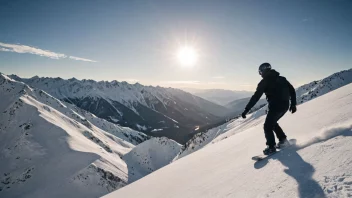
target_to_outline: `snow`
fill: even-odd
[[[109,119],[110,117],[111,121],[115,122],[116,124],[119,120],[114,118],[110,116]]]
[[[121,140],[131,143],[134,145],[136,145],[150,138],[144,134],[140,132],[127,127],[123,127],[117,124],[112,123],[107,121],[104,119],[99,118],[92,114],[71,104],[65,104],[70,107],[73,114],[70,116],[77,115],[77,118],[80,118],[82,122],[87,122],[87,121],[96,127],[107,132],[108,133],[112,134],[113,136],[106,134],[107,136],[112,137],[114,136]],[[70,113],[66,113],[66,115],[68,114]]]
[[[129,183],[133,182],[172,162],[172,161],[178,153],[180,151],[181,145],[174,141],[164,137],[159,138],[153,138],[142,143],[137,146],[128,153],[129,154],[124,155],[122,159],[126,161],[128,165]]]
[[[297,102],[299,103],[303,103],[310,100],[314,98],[325,94],[342,86],[352,83],[352,69],[348,69],[350,70],[346,70],[339,72],[335,73],[321,80],[311,82],[298,88],[296,91],[298,97],[297,98]]]
[[[142,131],[143,131],[147,130],[147,127],[143,125],[144,126],[137,124],[136,123],[137,128]]]
[[[176,123],[179,123],[177,121],[165,115],[164,114],[165,117],[171,120]]]
[[[100,196],[127,184],[127,165],[120,157],[130,151],[134,146],[130,143],[118,144],[106,135],[111,135],[93,125],[82,116],[65,106],[59,101],[41,90],[29,89],[23,84],[0,75],[0,96],[6,103],[1,102],[0,133],[0,156],[2,163],[0,164],[1,178],[0,188],[1,197],[18,197],[24,194],[28,197],[54,197],[76,195],[75,197]],[[103,174],[96,176],[97,172],[83,171],[88,167],[94,167],[98,170],[115,176],[106,178]],[[108,164],[113,164],[112,168],[107,170],[96,164],[103,163]],[[85,176],[83,178],[90,178],[89,180],[77,177],[77,173]]]
[[[254,162],[251,157],[260,154],[265,146],[265,141],[262,127],[265,116],[254,115],[243,124],[225,125],[223,136],[227,134],[227,138],[216,139],[213,143],[158,170],[144,178],[103,197],[146,197],[212,197],[280,197],[352,197],[352,102],[352,83],[300,105],[296,114],[288,114],[280,120],[280,124],[290,139],[297,139],[297,145],[286,149],[260,162]]]
[[[134,161],[126,162],[123,157],[142,142],[150,138],[146,135],[128,128],[113,124],[97,117],[73,105],[62,102],[40,89],[32,88],[25,84],[14,80],[0,73],[0,162],[0,197],[26,197],[30,198],[45,197],[98,197],[127,185],[130,181],[128,168],[132,166],[139,167],[133,162],[138,162],[138,157],[134,157]],[[154,170],[170,161],[174,158],[179,151],[178,147],[173,144],[150,144],[145,151],[147,153],[152,151],[157,154],[167,151],[169,155],[163,155],[166,161],[158,160],[158,166],[153,166]],[[151,172],[139,172],[139,177],[143,177]],[[163,142],[170,142],[166,137]],[[172,153],[168,147],[175,149]],[[132,178],[136,180],[140,178]]]
[[[154,132],[163,131],[163,129],[154,129],[150,132]]]

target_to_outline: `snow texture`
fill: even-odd
[[[352,83],[305,103],[301,104],[295,114],[288,114],[280,120],[280,124],[290,139],[297,139],[297,144],[259,162],[254,162],[251,157],[260,154],[265,146],[265,140],[262,127],[265,119],[264,115],[254,114],[245,122],[236,124],[237,120],[217,128],[222,135],[214,139],[211,144],[156,171],[150,175],[104,197],[108,198],[119,197],[151,197],[155,198],[162,197],[265,197],[309,198],[332,197],[352,197],[352,96]]]
[[[108,122],[71,104],[60,101],[42,90],[30,87],[22,82],[18,82],[0,73],[0,138],[0,197],[27,197],[31,198],[44,197],[98,197],[129,184],[129,166],[140,167],[132,163],[142,161],[136,157],[128,163],[121,158],[133,149],[138,151],[143,157],[143,149],[139,150],[139,144],[150,138],[137,131]],[[179,151],[177,144],[163,144],[158,145],[152,144],[142,145],[146,153],[153,151],[155,155],[169,159],[173,159]],[[160,160],[152,163],[155,170],[169,162]],[[139,172],[139,179],[151,172]],[[176,150],[171,153],[170,148],[174,148]],[[164,142],[170,142],[165,137]],[[166,156],[165,151],[169,151]]]
[[[163,137],[161,138],[153,138],[142,143],[133,149],[127,154],[123,156],[123,160],[125,160],[127,164],[132,166],[128,166],[129,182],[133,182],[139,179],[172,162],[172,161],[179,152],[181,148],[181,145],[174,141]]]

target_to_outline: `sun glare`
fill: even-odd
[[[198,59],[198,54],[196,50],[193,47],[189,46],[183,46],[178,49],[177,56],[178,61],[179,59],[180,64],[184,66],[191,67],[195,65]]]

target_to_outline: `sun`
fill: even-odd
[[[194,47],[190,46],[182,46],[181,48],[180,46],[177,52],[177,58],[181,65],[183,66],[192,67],[197,63],[198,59],[198,55],[197,51]]]

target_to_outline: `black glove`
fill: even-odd
[[[246,119],[244,118],[246,118],[246,114],[250,111],[248,110],[246,108],[242,114],[242,118]]]
[[[292,114],[296,112],[297,110],[296,106],[290,106],[290,107],[289,111],[293,113]]]

